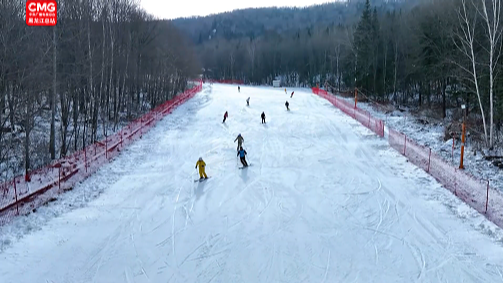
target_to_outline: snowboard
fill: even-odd
[[[207,179],[203,179],[205,178],[201,179],[197,179],[193,181],[195,182],[201,182],[207,180]],[[211,178],[211,176],[208,176],[208,179]]]
[[[243,166],[237,168],[242,169],[252,166],[253,165],[249,163],[248,166],[245,167]]]

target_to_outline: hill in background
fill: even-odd
[[[229,12],[201,17],[182,18],[173,20],[173,23],[196,44],[201,44],[215,38],[224,38],[228,40],[240,38],[255,38],[263,35],[270,30],[281,34],[321,26],[347,25],[357,23],[365,6],[365,0],[349,0],[347,1],[335,1],[330,3],[302,8],[258,8],[237,10]],[[375,0],[370,3],[381,12],[405,9],[410,9],[420,2],[420,0]]]

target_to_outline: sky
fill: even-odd
[[[280,7],[302,7],[331,2],[335,2],[332,0],[247,0],[243,1],[235,0],[216,0],[216,1],[200,0],[141,0],[140,3],[143,8],[149,13],[161,19],[172,19],[181,17],[200,16],[205,16],[211,14],[219,13],[239,9],[265,7],[271,7],[275,6]]]

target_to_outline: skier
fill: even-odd
[[[228,112],[226,111],[224,115],[223,123],[225,123],[226,120],[228,116]]]
[[[286,101],[285,105],[288,111],[289,111],[289,103],[290,102]]]
[[[250,98],[249,96],[246,101],[247,102],[247,106],[249,106],[249,102]]]
[[[244,138],[240,135],[242,134],[238,134],[238,135],[235,140],[234,142],[238,141],[237,151],[239,151],[239,150],[242,146],[243,141],[244,143]]]
[[[196,170],[199,165],[199,170],[200,180],[203,179],[203,175],[204,177],[204,179],[208,179],[208,177],[205,172],[205,168],[206,164],[203,160],[202,157],[200,157],[196,164],[195,169],[196,167]]]
[[[238,92],[240,92],[240,86],[238,86]]]
[[[266,123],[265,120],[266,117],[264,112],[262,112],[261,116],[262,120],[262,124],[265,123]]]
[[[285,87],[285,94],[287,94],[287,89]]]
[[[246,160],[245,159],[245,155],[247,155],[247,152],[242,148],[244,147],[240,147],[240,149],[237,154],[239,157],[240,155],[240,160],[244,167],[247,167],[248,165]]]
[[[291,93],[291,99],[293,97],[294,91]]]

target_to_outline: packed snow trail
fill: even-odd
[[[502,282],[503,249],[495,237],[473,227],[488,224],[429,177],[387,146],[386,142],[334,108],[330,103],[302,89],[296,89],[293,99],[279,89],[242,87],[238,94],[236,86],[204,85],[204,91],[177,109],[157,126],[113,161],[68,194],[82,192],[101,185],[108,186],[100,196],[82,206],[49,221],[22,238],[13,242],[0,255],[0,283],[40,282],[284,282]],[[234,141],[239,132],[243,135],[247,159],[253,166],[241,170]],[[207,164],[208,181],[193,183],[198,176],[194,166],[201,155]],[[60,201],[36,213],[44,213],[52,206],[63,205],[68,195],[62,195]],[[260,124],[262,110],[266,115],[267,124]],[[230,115],[225,124],[221,121],[226,110]],[[286,111],[285,100],[290,102],[291,111]],[[250,95],[250,107],[245,105]]]

